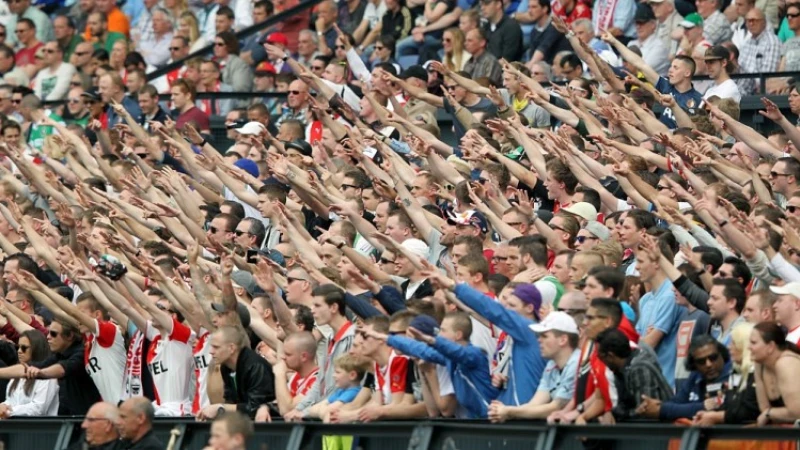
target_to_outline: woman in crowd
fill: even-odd
[[[186,12],[188,11],[187,2],[186,0],[165,0],[163,3],[163,7],[169,11],[173,21],[177,20],[179,22],[179,18]],[[175,23],[173,28],[178,28],[179,23]]]
[[[5,418],[21,416],[54,416],[58,414],[59,402],[59,387],[57,379],[17,379],[11,381],[8,386],[5,402],[0,403],[0,417]],[[20,364],[29,364],[43,361],[51,355],[46,338],[40,331],[31,329],[22,333],[18,342],[18,356]]]
[[[461,71],[470,59],[471,55],[465,50],[464,45],[465,37],[463,32],[457,26],[446,30],[443,35],[443,43],[444,55],[442,59],[443,64],[449,69],[453,71]]]
[[[191,11],[186,11],[179,15],[177,34],[186,38],[189,40],[190,50],[190,54],[209,45],[209,42],[202,37],[200,33],[196,16]]]
[[[800,386],[794,377],[800,372],[800,351],[795,344],[786,342],[786,333],[781,326],[774,322],[762,322],[755,326],[750,338],[750,347],[751,357],[755,363],[755,382],[760,414],[757,421],[760,426],[768,424],[792,423],[800,418]]]

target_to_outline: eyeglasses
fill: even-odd
[[[18,348],[19,351],[23,353],[25,353],[30,347],[31,346],[25,345],[19,345]]]
[[[791,176],[791,174],[780,173],[773,171],[770,172],[770,177],[772,178],[776,178],[786,176]]]
[[[53,338],[59,337],[58,336],[62,333],[54,330],[50,330],[49,332],[49,336]]]
[[[0,37],[6,38],[4,37],[6,37],[6,33],[4,32],[0,32]]]
[[[217,227],[213,226],[208,226],[208,231],[213,234],[217,234],[216,233],[221,231],[224,232],[229,232],[227,231],[218,229]]]
[[[563,227],[556,225],[552,224],[548,224],[550,228],[554,230],[558,230],[563,232],[567,232],[566,231]]]
[[[12,99],[11,102],[13,104],[19,104],[21,103],[21,99]]]
[[[694,361],[696,365],[703,365],[707,363],[707,362],[714,363],[719,359],[720,355],[719,353],[715,353],[711,354],[706,357],[698,358],[694,358]]]
[[[381,257],[383,258],[380,258],[380,263],[383,264],[395,264],[396,261],[385,258]]]
[[[593,236],[576,236],[575,241],[577,242],[576,243],[580,244],[584,243],[587,239],[590,240],[598,240],[598,238]]]
[[[796,13],[794,14],[786,14],[786,17],[791,19],[795,18],[800,17],[800,13]]]
[[[308,280],[302,278],[288,277],[287,275],[287,283],[290,283],[296,281],[300,281],[307,282]]]

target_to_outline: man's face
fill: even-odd
[[[113,431],[116,424],[112,423],[110,420],[103,416],[102,405],[96,404],[89,409],[81,425],[85,433],[85,441],[91,446],[99,446],[106,443],[109,439],[115,437]]]
[[[663,21],[671,12],[666,1],[654,2],[647,2],[651,7],[655,16],[658,21]]]
[[[542,357],[546,359],[553,359],[558,353],[561,347],[560,343],[561,337],[556,335],[553,331],[547,331],[542,333],[537,333],[537,336],[540,347]]]
[[[316,51],[317,47],[314,42],[313,38],[310,34],[306,33],[300,33],[298,40],[298,52],[301,56],[308,57]],[[313,62],[318,62],[320,66],[322,63],[318,61]]]
[[[320,5],[318,11],[318,17],[323,20],[326,27],[334,23],[336,19],[337,14],[337,10],[333,3],[324,2]]]
[[[797,314],[798,309],[800,309],[799,303],[796,297],[789,295],[779,295],[773,305],[773,309],[776,321],[781,324],[786,324],[791,322],[793,317]]]
[[[9,127],[3,128],[3,140],[6,144],[11,145],[19,145],[21,137],[20,130],[15,128]]]
[[[287,99],[287,103],[291,109],[301,109],[305,107],[308,99],[308,89],[305,83],[299,80],[295,80],[290,84]]]
[[[257,245],[254,241],[255,235],[250,234],[249,230],[250,226],[250,221],[242,220],[237,226],[235,232],[235,236],[234,241],[237,246],[245,250],[252,248]]]
[[[641,231],[636,226],[635,222],[632,218],[626,217],[623,221],[620,230],[620,242],[625,248],[634,249],[639,245],[641,238]]]
[[[716,0],[697,0],[696,3],[697,11],[704,19],[711,15],[716,9]]]
[[[547,14],[547,10],[540,5],[539,3],[534,1],[535,2],[530,2],[529,6],[529,10],[528,12],[533,22],[537,22],[539,20],[545,15]]]
[[[14,62],[14,53],[12,52],[7,56],[2,56],[2,54],[0,54],[0,72],[6,72],[11,69],[12,66]]]
[[[105,103],[110,103],[117,94],[118,90],[114,85],[111,80],[110,76],[102,76],[99,81],[98,86],[99,93],[100,93],[102,98]]]
[[[557,255],[550,269],[550,274],[557,278],[562,284],[568,283],[569,279],[569,274],[568,255]]]
[[[233,230],[229,230],[227,222],[224,218],[215,217],[210,224],[207,231],[207,236],[216,240],[224,245],[230,243],[235,236]]]
[[[286,295],[288,303],[297,303],[303,300],[308,289],[309,283],[307,280],[306,275],[298,271],[292,271],[287,276]]]
[[[171,88],[171,99],[178,110],[182,109],[186,105],[189,100],[189,96],[183,92],[182,87],[176,86]]]
[[[770,311],[767,309],[763,309],[761,305],[761,299],[759,295],[752,295],[747,298],[745,305],[742,312],[742,315],[748,323],[757,324],[763,321],[770,319]]]
[[[493,18],[498,11],[502,10],[503,4],[501,1],[491,0],[484,0],[480,2],[480,12],[482,17],[488,19]]]
[[[98,11],[105,13],[106,15],[112,11],[116,7],[114,0],[95,0],[95,4]]]
[[[98,14],[91,14],[87,20],[87,25],[92,36],[102,36],[105,32],[105,27],[100,15]]]
[[[750,0],[735,0],[734,3],[735,9],[738,17],[744,17],[747,13],[752,8],[753,4]]]
[[[17,23],[15,31],[17,39],[22,43],[27,45],[28,43],[32,42],[35,37],[35,29],[26,23]]]
[[[209,87],[213,86],[219,79],[219,74],[217,71],[215,66],[211,63],[203,63],[200,69],[200,73],[201,79],[204,84]]]
[[[214,362],[220,364],[226,363],[234,352],[234,345],[225,341],[224,337],[219,333],[214,333],[211,338],[210,348],[209,352]]]
[[[655,30],[656,26],[656,21],[652,20],[653,21],[637,22],[635,23],[635,27],[637,35],[638,41],[642,42],[648,39],[652,35]]]
[[[169,32],[171,28],[171,23],[163,13],[159,12],[154,14],[152,18],[152,25],[153,31],[156,35],[161,36]]]
[[[504,71],[503,78],[503,86],[508,90],[510,94],[514,95],[518,93],[520,85],[518,77],[515,75]]]
[[[138,72],[130,72],[125,80],[126,87],[129,93],[136,93],[145,85],[145,80],[140,76]]]
[[[9,287],[15,287],[16,283],[12,280],[12,276],[16,274],[18,270],[19,264],[18,260],[9,260],[3,267],[3,278]],[[4,219],[0,219],[0,230],[3,234],[7,234],[9,229],[8,222]]]
[[[577,252],[572,259],[569,270],[569,274],[570,280],[574,283],[581,281],[586,275],[586,273],[590,267],[586,267],[587,261],[583,254]]]
[[[212,422],[208,446],[213,450],[236,450],[244,447],[243,436],[238,433],[234,435],[229,434],[226,423],[221,421]]]
[[[646,253],[640,252],[636,254],[637,258],[636,267],[640,274],[640,278],[645,282],[650,282],[657,273],[659,269],[658,263],[655,261],[653,261]]]
[[[746,27],[753,37],[757,37],[765,30],[766,26],[766,21],[763,15],[758,9],[753,9],[747,13],[745,17],[745,21]]]
[[[189,47],[185,45],[183,39],[172,39],[169,48],[171,57],[173,61],[180,59],[188,55]]]
[[[8,1],[8,5],[11,12],[17,15],[20,15],[25,12],[30,5],[29,0],[18,0],[16,1]]]
[[[92,52],[92,48],[91,44],[87,43],[80,43],[76,48],[75,53],[74,51],[70,58],[70,63],[74,65],[77,68],[82,68],[88,64],[91,60]]]
[[[74,29],[69,28],[67,19],[59,15],[53,22],[53,28],[54,34],[56,39],[60,40],[64,39],[71,38],[74,33]]]
[[[692,354],[694,361],[694,368],[702,375],[705,380],[710,381],[717,379],[722,373],[724,366],[724,361],[722,356],[718,350],[717,345],[713,344],[709,344],[695,350]]]
[[[386,225],[388,220],[389,208],[389,204],[386,202],[382,202],[377,205],[375,212],[375,220],[374,218],[375,225],[379,232],[384,233],[386,232]]]
[[[706,60],[706,67],[707,73],[710,78],[715,79],[719,77],[722,73],[723,69],[723,60],[719,59],[712,60]]]
[[[686,68],[686,64],[680,60],[676,59],[672,61],[672,62],[668,71],[668,76],[670,83],[674,85],[683,82],[688,76]]]
[[[261,6],[254,6],[253,11],[253,15],[254,23],[260,23],[266,20],[268,17],[267,9],[265,7]]]
[[[387,221],[386,226],[386,234],[399,243],[405,241],[408,236],[408,228],[402,225],[397,216],[390,216]]]
[[[465,43],[464,45],[467,52],[474,55],[478,53],[482,50],[485,45],[485,41],[480,37],[480,33],[476,30],[471,30],[466,34]]]
[[[729,304],[728,300],[724,295],[724,286],[716,285],[711,287],[712,288],[709,294],[708,302],[709,314],[712,319],[721,320],[726,317],[729,311]]]
[[[312,302],[312,313],[315,321],[317,325],[325,325],[329,324],[333,316],[333,310],[336,306],[330,306],[324,301],[324,297],[318,296],[314,296]]]
[[[47,338],[50,349],[53,353],[58,353],[62,352],[68,348],[71,342],[63,337],[63,328],[61,324],[57,322],[52,322],[50,326]]]
[[[149,93],[143,93],[138,96],[138,100],[140,107],[144,113],[149,114],[153,113],[157,107],[157,99],[152,97],[151,97]]]
[[[233,21],[224,15],[217,15],[215,21],[215,28],[218,35],[223,32],[230,31],[233,23]]]
[[[590,301],[596,298],[600,298],[609,297],[607,290],[600,283],[594,276],[587,276],[584,287],[582,291],[586,297],[587,301]]]
[[[770,183],[774,191],[785,194],[789,192],[790,185],[794,185],[794,177],[790,175],[787,170],[786,163],[782,161],[778,161],[773,166],[770,172]]]
[[[585,336],[589,339],[594,339],[603,331],[609,327],[609,320],[610,318],[604,315],[597,309],[590,306],[587,310],[584,317],[583,328]]]

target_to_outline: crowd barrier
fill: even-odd
[[[314,422],[256,424],[254,437],[248,443],[248,450],[325,450],[322,436],[354,436],[357,448],[367,450],[583,450],[585,440],[601,443],[601,448],[628,450],[706,450],[710,441],[726,441],[736,448],[744,448],[731,441],[761,441],[779,445],[783,449],[796,449],[796,442],[800,437],[800,429],[772,427],[763,428],[720,426],[709,428],[684,427],[652,423],[634,423],[609,426],[596,425],[578,426],[550,426],[543,422],[518,422],[503,424],[491,424],[481,421],[422,421],[418,422],[383,422],[364,424],[331,425]],[[39,419],[11,419],[0,422],[0,442],[5,450],[62,450],[82,439],[81,418],[43,418]],[[155,423],[154,432],[166,445],[173,429],[180,432],[173,450],[200,450],[207,444],[211,425],[186,419],[159,420]]]

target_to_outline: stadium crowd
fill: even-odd
[[[320,420],[331,423],[444,417],[504,421],[532,419],[581,424],[647,420],[698,425],[733,424],[782,425],[800,420],[800,349],[800,129],[766,96],[761,114],[774,130],[766,136],[738,119],[743,95],[786,94],[792,114],[800,113],[800,86],[789,76],[760,83],[731,74],[800,70],[800,1],[646,0],[521,0],[324,0],[315,7],[241,40],[236,32],[298,5],[294,0],[129,0],[119,6],[111,0],[0,0],[0,248],[3,257],[0,308],[0,417],[84,415],[85,448],[163,448],[149,428],[155,416],[213,420],[211,449],[242,445],[254,422]],[[224,116],[230,146],[215,149],[210,117]],[[251,98],[226,97],[224,92],[250,92]],[[349,448],[352,439],[338,438],[334,448]],[[187,58],[210,45],[209,57]]]

